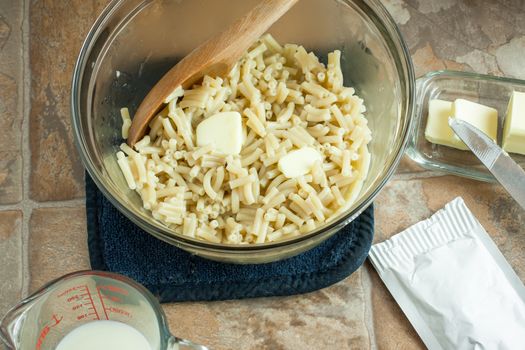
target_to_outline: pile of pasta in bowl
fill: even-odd
[[[339,51],[329,52],[326,66],[301,46],[292,44],[280,45],[270,34],[262,36],[225,77],[204,77],[201,83],[185,90],[179,87],[165,101],[167,105],[151,122],[149,133],[132,148],[123,142],[117,155],[118,163],[129,187],[141,196],[144,208],[151,211],[153,217],[172,229],[174,233],[214,243],[235,244],[253,244],[277,241],[307,233],[326,223],[351,206],[355,200],[367,175],[370,159],[367,146],[372,137],[363,114],[367,109],[352,87],[344,87]],[[123,121],[122,134],[125,139],[131,122],[128,110],[124,107],[121,111]]]

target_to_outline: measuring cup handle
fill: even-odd
[[[171,336],[168,341],[168,343],[167,350],[209,350],[208,348],[202,345],[199,345],[187,340],[178,338],[174,336]]]

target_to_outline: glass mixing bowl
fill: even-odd
[[[147,92],[168,69],[198,45],[252,8],[259,0],[113,0],[97,20],[84,42],[75,68],[72,85],[72,117],[75,140],[84,165],[98,187],[114,206],[141,228],[158,238],[192,253],[215,260],[238,263],[259,263],[273,261],[295,255],[319,244],[354,219],[369,205],[392,174],[404,152],[414,108],[415,83],[413,69],[407,48],[392,18],[378,0],[301,0],[268,31],[282,43],[294,43],[302,45],[324,59],[327,53],[335,49],[341,50],[345,86],[352,86],[365,101],[369,123],[373,136],[369,149],[372,156],[369,174],[355,203],[337,218],[309,233],[286,241],[242,246],[209,243],[178,235],[157,221],[142,207],[139,195],[128,189],[116,161],[116,153],[121,142],[121,120],[119,109],[125,106],[133,113]]]

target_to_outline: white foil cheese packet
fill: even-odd
[[[383,281],[426,345],[430,350],[439,349],[490,349],[507,350],[525,349],[525,287],[490,237],[465,205],[461,198],[456,198],[430,218],[415,225],[384,242],[373,246],[370,253],[370,259]]]

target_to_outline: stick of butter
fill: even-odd
[[[463,99],[456,99],[452,106],[452,116],[458,119],[465,121],[474,126],[483,132],[495,142],[497,138],[498,116],[498,113],[496,109]],[[455,135],[454,137],[459,140],[459,136]]]
[[[503,134],[503,149],[509,152],[524,154],[525,156],[525,92],[518,92],[514,91],[511,96],[507,112]]]
[[[497,129],[498,113],[496,109],[466,100],[462,99],[458,99],[452,102],[434,99],[429,101],[429,110],[427,124],[425,131],[425,137],[429,142],[468,151],[468,148],[453,131],[448,124],[448,117],[454,117],[463,120],[478,128],[496,142],[497,134]]]
[[[242,132],[242,124],[241,115],[237,112],[222,112],[211,116],[202,121],[197,127],[196,130],[197,145],[200,147],[210,144],[213,146],[213,150],[219,153],[229,155],[236,155],[240,153],[242,146],[243,137]]]
[[[450,127],[448,123],[448,118],[452,116],[452,102],[435,99],[429,101],[429,110],[426,128],[425,131],[425,137],[430,143],[439,144],[463,150],[467,150],[468,149],[464,143],[456,137],[454,132]]]
[[[301,148],[290,152],[281,158],[278,163],[278,169],[288,178],[293,178],[301,176],[306,174],[310,172],[315,162],[318,160],[322,162],[322,157],[320,153],[315,149],[311,147],[303,147]]]

